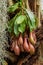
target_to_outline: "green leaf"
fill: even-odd
[[[14,33],[17,37],[19,35],[18,26],[19,25],[14,25]]]
[[[21,11],[15,15],[9,22],[8,20],[8,26],[13,26],[14,23],[16,18],[21,15]]]
[[[22,23],[18,24],[17,23],[16,25],[14,21],[14,33],[17,37],[21,31],[22,34],[25,30],[26,24],[26,20],[24,19]]]
[[[23,33],[25,31],[26,25],[24,22],[18,27],[19,32]]]
[[[35,17],[33,13],[34,12],[28,11],[26,8],[26,12],[27,12],[29,17],[32,22],[35,22]]]
[[[19,4],[20,3],[17,3],[8,7],[8,12],[11,13],[15,11],[17,8],[18,10]]]
[[[18,15],[20,16],[16,17],[14,24],[14,33],[17,37],[21,31],[22,34],[25,30],[27,20],[25,15]]]
[[[14,25],[15,20],[20,14],[21,16],[21,11],[13,17],[9,22],[8,20],[8,31],[11,32],[12,32]]]
[[[11,33],[13,29],[12,29],[14,25],[14,23],[15,17],[13,18],[9,21],[8,22],[8,31]]]
[[[14,24],[14,33],[17,37],[19,34],[19,33],[23,33],[25,31],[26,25],[23,21],[23,23],[19,25],[15,24],[17,25]]]
[[[15,21],[15,24],[19,24],[23,23],[26,19],[26,16],[25,15],[21,15],[17,17]]]
[[[8,22],[8,31],[11,33],[13,29],[15,17],[9,21]]]
[[[29,19],[28,23],[30,30],[31,31],[36,29],[37,25],[38,20],[37,22],[36,19],[34,18],[36,18],[34,14],[32,13],[34,12],[29,11],[26,9],[25,9],[27,13],[28,17],[28,21]]]

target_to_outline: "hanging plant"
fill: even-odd
[[[9,33],[11,33],[12,34],[13,33],[14,36],[16,36],[15,40],[12,42],[12,48],[16,55],[19,55],[20,54],[20,51],[26,51],[26,52],[30,52],[30,54],[33,54],[35,52],[35,49],[33,45],[35,45],[37,40],[36,40],[36,36],[34,31],[36,30],[37,27],[38,27],[38,21],[35,15],[33,14],[33,12],[31,12],[30,10],[29,11],[26,8],[22,7],[22,4],[21,3],[22,3],[22,0],[18,0],[19,2],[15,3],[15,4],[9,7],[8,7],[8,12],[11,13],[15,12],[16,10],[20,8],[20,11],[18,13],[15,14],[15,16],[12,19],[10,19],[10,21],[8,22],[8,31],[9,31]],[[23,50],[21,49],[21,46],[22,46]],[[19,52],[17,52],[18,50],[19,49]],[[27,32],[27,30],[30,32]],[[24,42],[21,44],[21,42]],[[15,45],[18,45],[15,47]],[[21,41],[22,38],[22,41]],[[34,44],[32,45],[32,44]],[[17,48],[19,48],[17,49]],[[14,47],[14,48],[13,47]],[[17,51],[16,50],[17,50]]]

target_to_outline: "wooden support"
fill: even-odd
[[[40,0],[35,1],[37,2],[36,5],[37,13],[36,11],[39,23],[38,27],[42,26],[41,25],[40,20]]]
[[[36,0],[35,1],[34,5],[35,11],[35,15],[36,13]]]

